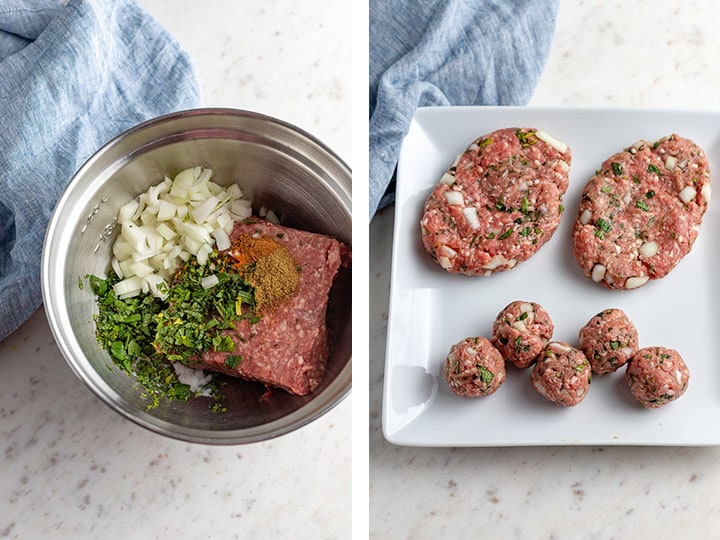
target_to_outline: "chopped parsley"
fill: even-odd
[[[622,168],[620,164],[616,162],[612,162],[611,166],[612,168],[613,173],[617,176],[622,175]]]
[[[538,141],[535,137],[535,131],[524,132],[520,129],[517,129],[515,133],[522,147],[525,148],[535,144]]]
[[[527,197],[523,195],[523,197],[520,210],[523,214],[527,214],[529,210],[529,201]]]
[[[658,167],[653,164],[649,164],[647,170],[647,172],[652,172],[658,175],[661,175],[661,172]]]
[[[596,219],[595,225],[596,229],[595,234],[598,238],[603,239],[605,236],[612,228],[610,222],[602,218]]]
[[[506,239],[512,234],[513,230],[512,228],[508,229],[499,237],[499,240],[503,240]]]
[[[494,378],[493,372],[489,370],[479,363],[475,366],[477,366],[480,376],[481,381],[486,384],[490,384]]]
[[[637,200],[635,206],[638,208],[643,211],[647,212],[649,209],[646,203],[642,200]]]
[[[98,312],[94,317],[98,344],[107,350],[114,364],[135,379],[144,390],[143,396],[149,400],[148,409],[158,406],[161,399],[186,401],[192,394],[190,386],[180,382],[171,362],[189,363],[193,358],[207,351],[232,352],[235,347],[234,340],[222,331],[231,327],[242,317],[256,323],[259,318],[250,310],[243,314],[242,306],[253,307],[254,295],[251,288],[238,273],[209,265],[200,265],[192,258],[175,276],[166,299],[162,300],[150,294],[121,299],[114,293],[113,286],[120,279],[113,273],[105,279],[92,275],[86,277],[97,300]],[[215,286],[205,289],[201,285],[202,278],[214,273],[219,279]],[[237,355],[230,355],[225,362],[228,367],[236,367],[242,359]],[[217,401],[222,398],[217,391],[217,383],[212,382],[204,389],[209,389]]]
[[[227,367],[232,369],[236,367],[240,364],[242,360],[242,356],[240,355],[229,355],[225,358],[224,363]]]

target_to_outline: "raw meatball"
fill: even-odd
[[[555,404],[566,407],[574,406],[581,402],[587,394],[591,381],[591,367],[584,353],[564,342],[549,342],[533,369],[531,377],[531,382],[536,391]]]
[[[571,155],[567,146],[543,131],[532,128],[505,128],[480,137],[473,142],[442,177],[426,202],[421,223],[422,240],[426,250],[447,272],[471,275],[487,275],[514,267],[517,262],[528,259],[553,235],[559,224],[563,211],[562,198],[567,189]]]
[[[638,349],[638,334],[636,328],[624,312],[619,309],[605,309],[593,317],[579,332],[579,344],[589,361],[593,372],[600,374],[613,372],[628,362]]]
[[[646,408],[658,408],[682,396],[688,387],[689,379],[689,371],[683,359],[676,350],[659,347],[647,347],[639,350],[630,361],[626,370],[626,379],[631,393],[636,400]]]
[[[662,278],[676,266],[683,257],[689,253],[699,232],[702,219],[710,199],[710,172],[705,152],[692,141],[674,134],[653,143],[642,141],[607,159],[585,187],[573,231],[574,253],[578,263],[586,275],[606,287],[616,289],[635,289],[650,280]]]
[[[444,371],[445,377],[452,391],[459,396],[466,397],[479,397],[492,394],[504,383],[506,374],[504,361],[500,353],[486,337],[469,337],[452,346],[445,362]]]
[[[492,333],[492,342],[506,360],[511,362],[517,367],[523,369],[529,367],[535,361],[551,338],[554,330],[554,325],[549,315],[540,304],[534,302],[514,301],[504,308],[497,316],[493,324]]]

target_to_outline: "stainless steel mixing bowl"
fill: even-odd
[[[166,177],[196,165],[213,169],[216,183],[237,182],[253,202],[255,210],[263,206],[280,212],[287,226],[331,235],[346,243],[351,243],[351,171],[336,155],[310,135],[282,121],[250,112],[225,109],[199,109],[170,114],[138,125],[105,145],[78,170],[60,199],[49,224],[43,249],[42,274],[44,308],[58,347],[77,376],[108,405],[131,420],[151,430],[181,440],[213,444],[237,444],[258,441],[281,435],[304,425],[327,412],[351,391],[351,270],[341,271],[330,294],[328,321],[333,346],[323,382],[313,394],[301,398],[277,389],[269,399],[259,400],[265,388],[258,383],[230,379],[225,389],[227,413],[211,412],[207,398],[191,398],[188,403],[166,402],[149,411],[135,382],[115,366],[107,353],[96,344],[93,315],[98,310],[91,290],[78,285],[87,274],[105,276],[109,271],[112,243],[117,233],[113,224],[120,206]]]

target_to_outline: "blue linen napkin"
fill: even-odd
[[[132,0],[71,0],[66,4],[57,0],[4,0],[0,5],[0,237],[0,340],[20,326],[41,305],[40,262],[45,230],[57,200],[74,173],[86,159],[106,142],[130,127],[158,115],[199,106],[200,96],[195,69],[187,55],[169,33]]]
[[[369,160],[369,206],[371,219],[377,210],[393,201],[392,181],[402,141],[407,132],[416,108],[422,106],[472,105],[523,105],[528,102],[536,85],[549,52],[559,0],[482,0],[471,2],[464,0],[419,0],[411,2],[396,0],[369,0],[369,83],[370,87]]]

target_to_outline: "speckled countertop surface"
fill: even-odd
[[[230,447],[210,447],[169,440],[134,425],[103,404],[75,377],[55,346],[42,309],[0,346],[0,538],[255,538],[266,537],[349,539],[351,518],[351,396],[313,424],[267,443]],[[284,119],[314,134],[350,164],[351,160],[350,111],[350,50],[346,31],[350,24],[350,3],[325,1],[306,3],[248,0],[244,2],[141,0],[141,4],[175,35],[196,62],[205,105],[250,109]]]
[[[375,217],[370,226],[370,343],[370,538],[431,538],[444,537],[578,539],[625,539],[678,533],[687,538],[716,538],[720,521],[720,449],[713,447],[571,447],[434,449],[397,447],[385,442],[381,429],[382,385],[384,367],[392,237],[393,210],[388,208]],[[585,106],[665,108],[719,108],[720,69],[718,65],[720,6],[709,0],[688,1],[681,4],[662,0],[654,2],[562,2],[550,58],[530,105],[539,106]],[[708,424],[709,431],[719,427]]]

